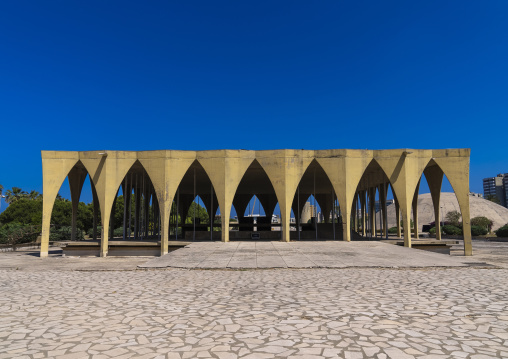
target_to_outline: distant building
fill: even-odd
[[[483,180],[484,198],[489,199],[489,196],[495,196],[499,201],[501,205],[508,208],[508,173],[503,174],[499,174],[495,177],[485,178]]]
[[[303,207],[301,217],[301,223],[304,224],[309,222],[311,218],[315,216],[315,208],[308,200]]]
[[[505,174],[503,178],[503,187],[504,189],[505,201],[504,205],[507,209],[508,207],[508,174]]]

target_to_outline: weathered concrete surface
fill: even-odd
[[[143,268],[163,268],[167,267],[180,268],[281,268],[333,268],[356,267],[445,267],[466,266],[471,262],[478,262],[478,258],[452,256],[408,248],[380,242],[353,242],[333,241],[305,242],[231,242],[227,243],[217,242],[205,242],[193,243],[187,246],[160,257],[154,258],[138,267]]]
[[[210,199],[221,209],[221,241],[229,242],[229,222],[230,212],[237,195],[251,195],[271,196],[265,203],[279,204],[282,240],[289,242],[291,230],[290,218],[297,190],[309,195],[313,193],[324,201],[320,206],[324,210],[338,199],[341,209],[343,240],[350,241],[354,225],[351,220],[354,206],[358,204],[358,197],[369,199],[369,213],[372,213],[377,189],[382,193],[382,203],[389,184],[397,201],[397,224],[400,224],[399,212],[405,228],[410,228],[411,210],[416,214],[418,201],[414,199],[423,173],[427,179],[434,203],[435,218],[439,219],[439,196],[443,175],[447,177],[454,189],[463,218],[464,238],[464,254],[472,255],[469,202],[469,149],[423,150],[419,149],[363,150],[335,149],[331,150],[294,150],[285,149],[256,151],[240,150],[185,151],[72,151],[42,151],[43,183],[44,192],[42,230],[40,256],[48,256],[51,215],[55,199],[64,180],[68,177],[71,188],[73,207],[73,237],[75,233],[77,203],[86,174],[92,179],[94,198],[100,208],[102,226],[100,256],[108,256],[109,227],[111,210],[120,186],[126,184],[128,174],[141,176],[153,185],[152,197],[156,197],[159,204],[161,244],[160,249],[161,256],[168,252],[170,210],[176,194],[186,186],[191,202],[195,197],[196,185],[187,186],[190,182],[189,170],[202,172],[198,194],[210,194]],[[259,167],[258,176],[249,176],[250,185],[238,194],[240,183],[252,166]],[[403,232],[405,247],[411,247],[411,233]],[[311,176],[309,169],[313,174],[313,186],[305,186],[305,175]],[[260,177],[267,177],[267,186],[257,187]],[[413,215],[415,225],[414,237],[418,238],[418,217]],[[369,227],[374,234],[376,223],[371,215]],[[365,218],[365,199],[361,206],[362,218]],[[136,184],[133,191],[140,195],[141,187]],[[386,212],[383,205],[383,215],[386,220]],[[316,194],[316,173],[318,185]],[[386,224],[382,230],[386,234]],[[139,214],[134,221],[139,221]]]

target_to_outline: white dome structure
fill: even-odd
[[[492,231],[508,223],[508,209],[491,201],[475,196],[470,196],[470,212],[471,218],[482,216],[486,217],[493,221]],[[420,232],[423,226],[435,221],[434,214],[434,209],[430,193],[420,194],[418,198],[418,219]],[[446,192],[442,192],[440,198],[441,216],[446,217],[446,214],[454,210],[460,212],[460,208],[456,197],[454,193]],[[396,226],[395,213],[395,205],[392,204],[387,207],[388,221],[388,228]]]

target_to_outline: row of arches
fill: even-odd
[[[256,196],[264,209],[266,218],[270,218],[277,205],[280,212],[281,222],[280,239],[287,241],[300,234],[302,209],[308,197],[312,196],[319,205],[327,222],[331,217],[333,233],[339,232],[344,240],[350,241],[354,233],[361,227],[364,236],[367,229],[376,234],[374,216],[369,219],[369,224],[358,224],[359,211],[363,222],[372,209],[367,204],[372,205],[376,196],[383,203],[390,188],[405,228],[409,228],[411,209],[414,214],[419,183],[422,176],[426,177],[436,210],[436,224],[439,224],[439,194],[445,172],[457,196],[464,220],[465,254],[472,252],[468,248],[469,202],[468,178],[469,152],[464,150],[390,150],[384,151],[338,150],[325,151],[282,150],[278,151],[218,151],[76,152],[43,152],[44,207],[41,257],[48,251],[45,242],[49,236],[49,224],[53,202],[64,179],[68,175],[73,205],[78,203],[84,179],[89,174],[102,225],[101,242],[101,255],[107,255],[108,238],[112,237],[111,210],[121,190],[124,202],[123,238],[156,236],[161,239],[161,253],[165,254],[171,230],[172,207],[174,219],[183,218],[196,197],[200,198],[209,216],[208,229],[213,240],[215,214],[220,210],[220,234],[223,241],[229,241],[229,219],[232,207],[237,211],[240,228],[245,222],[245,209],[252,197]],[[382,219],[378,225],[386,236],[386,211],[382,211]],[[404,230],[405,246],[411,246],[411,234]],[[178,228],[184,229],[185,223],[176,224],[175,236],[179,233]],[[293,213],[297,223],[291,226],[289,219]],[[416,224],[414,236],[418,236]],[[133,204],[135,208],[126,209]],[[296,233],[290,233],[296,227]]]

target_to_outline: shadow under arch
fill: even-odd
[[[232,203],[235,208],[238,219],[238,225],[231,227],[238,229],[237,233],[230,234],[230,239],[235,240],[240,239],[251,239],[252,232],[263,232],[258,234],[260,239],[279,239],[281,231],[272,231],[272,217],[278,201],[274,188],[266,172],[257,159],[253,159],[249,166],[243,175],[237,187]],[[246,209],[254,196],[256,196],[264,210],[264,216],[258,216],[255,220],[254,217],[245,216]],[[280,224],[273,224],[273,227],[280,228]]]
[[[292,204],[292,209],[294,213],[296,222],[296,233],[292,233],[292,238],[299,239],[312,239],[306,235],[302,236],[302,232],[307,232],[314,231],[313,239],[342,239],[342,222],[340,219],[340,208],[334,188],[327,174],[318,161],[314,158],[308,165],[299,182]],[[311,195],[315,200],[314,206],[310,217],[311,223],[302,223],[302,213]],[[316,202],[320,209],[324,223],[318,224]]]
[[[360,235],[357,239],[369,237],[370,238],[378,237],[377,226],[380,230],[379,237],[383,238],[388,238],[388,222],[386,204],[388,190],[390,186],[395,199],[396,199],[396,193],[390,178],[375,158],[372,158],[364,170],[356,188],[355,195],[355,202],[353,206],[356,218],[355,228],[361,227],[361,233],[357,233]],[[377,204],[379,208],[379,223],[377,223],[376,198],[380,198]]]
[[[152,180],[148,172],[140,161],[136,160],[127,171],[117,188],[116,193],[110,211],[109,238],[112,239],[119,237],[124,240],[130,239],[137,240],[160,240],[160,206]],[[115,233],[116,229],[122,229],[121,233]],[[123,225],[115,229],[120,221]],[[119,196],[120,189],[122,193],[121,199]]]
[[[169,228],[170,238],[191,240],[213,240],[220,239],[221,232],[217,230],[222,227],[217,221],[217,212],[221,212],[214,186],[208,174],[200,162],[196,159],[191,164],[183,176],[177,188],[170,211]],[[186,218],[193,215],[190,210],[192,205],[199,196],[209,217],[207,222],[202,223],[194,217],[191,224],[185,223]]]

